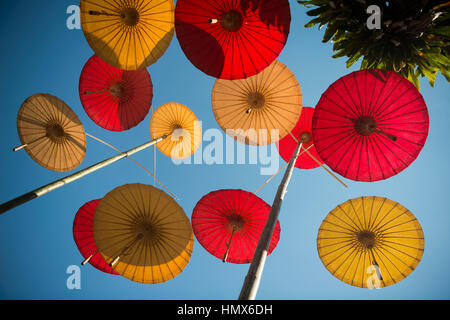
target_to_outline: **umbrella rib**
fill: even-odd
[[[383,268],[387,273],[391,279],[391,280],[394,284],[396,282],[393,276],[386,265],[385,261],[384,260],[381,256],[380,254],[383,254],[384,257],[392,264],[392,263],[381,251],[381,250],[376,250],[375,248],[373,249],[372,250],[373,254],[377,256],[377,262],[382,264],[384,268]],[[384,277],[382,281],[384,284],[385,282]],[[377,252],[379,251],[379,253]]]
[[[381,232],[386,229],[383,229],[383,227],[384,227],[400,217],[405,214],[407,214],[408,217],[409,215],[409,210],[406,209],[406,210],[402,212],[398,215],[394,217],[380,226],[377,226],[377,229]],[[413,221],[416,219],[412,220]],[[391,226],[390,228],[392,228]]]
[[[362,223],[358,214],[354,207],[353,202],[351,199],[349,202],[351,207],[353,210],[358,221],[359,225],[360,226],[363,231],[365,227],[365,224]]]
[[[30,111],[37,115],[40,113],[40,116],[42,116],[46,125],[52,120],[56,120],[56,113],[55,109],[57,109],[57,107],[46,100],[45,101],[41,101],[41,99],[45,99],[40,95],[33,100],[32,106],[36,108],[36,113],[33,108],[29,108],[28,111]]]
[[[421,228],[417,229],[402,230],[390,232],[383,232],[383,237],[388,238],[390,238],[385,235],[394,234],[406,232],[422,231],[422,229]]]
[[[412,271],[411,266],[408,265],[395,254],[386,248],[386,247],[394,249],[396,249],[387,245],[379,249],[380,253],[383,253],[383,254],[386,258],[403,277],[404,278],[406,278],[407,275],[403,274],[394,262],[387,256],[381,251],[383,250],[390,254],[391,255],[400,262],[406,266]],[[403,253],[403,252],[399,250],[395,250],[398,251],[401,253]],[[414,258],[412,258],[416,260],[418,259]],[[407,256],[409,256],[408,254]]]
[[[350,112],[356,119],[360,117],[361,116],[357,113],[357,109],[356,112],[351,106],[347,104],[346,100],[342,97],[339,91],[335,89],[333,85],[329,87],[335,92],[335,93],[344,103],[346,107],[347,108],[344,108],[332,100],[326,95],[324,93],[325,98],[329,99],[331,101],[337,106],[341,108],[341,110],[345,112],[345,113],[349,113],[350,110]],[[354,103],[352,98],[350,95],[350,100],[351,98],[353,105]],[[348,91],[348,90],[344,83],[347,93]]]
[[[349,231],[354,231],[352,232],[359,231],[359,230],[353,226],[349,224],[345,221],[340,218],[340,217],[336,215],[332,212],[330,212],[330,216],[331,215],[347,225],[348,226],[350,227]],[[331,224],[333,224],[326,219],[323,221]],[[353,223],[354,223],[354,221],[350,219]],[[344,227],[340,226],[340,227],[345,229]],[[337,223],[336,226],[338,226]],[[342,208],[341,210],[343,211]],[[345,212],[344,213],[345,215]],[[355,225],[356,227],[356,224]]]
[[[342,226],[338,224],[325,220],[323,221],[326,223],[328,223],[335,227],[337,227],[349,232],[339,231],[335,229],[331,229],[321,228],[321,230],[338,233],[341,233],[351,235],[355,235],[354,230],[349,229]]]
[[[371,102],[371,111],[370,116],[371,118],[375,118],[376,114],[376,110],[377,109],[378,102],[380,98],[383,94],[387,84],[389,81],[391,74],[392,73],[388,73],[388,77],[387,78],[385,82],[384,80],[383,86],[377,97],[375,102],[372,104]],[[375,89],[374,87],[374,91],[375,93]]]
[[[422,249],[421,248],[408,245],[405,244],[400,242],[384,240],[383,238],[383,245],[386,243],[392,244],[405,247],[411,249],[417,250],[418,251],[422,251]],[[399,237],[402,239],[416,239],[421,240],[425,238],[421,237],[423,238],[418,238],[412,237],[414,238],[408,237]],[[414,260],[418,260],[418,259],[413,257],[409,255],[410,257],[416,259]],[[399,251],[405,254],[407,254],[400,250]],[[390,247],[394,249],[396,248],[389,246]],[[398,250],[397,248],[396,250]]]
[[[380,111],[380,110],[392,94],[394,92],[398,89],[397,88],[404,78],[400,77],[399,80],[389,94],[387,94],[385,98],[381,104],[375,108],[374,109],[374,114],[377,115],[381,115],[387,108],[398,100],[402,95],[408,91],[411,87],[409,88],[404,92],[395,98],[394,102],[387,106],[382,109],[384,111]],[[381,94],[380,95],[381,97]]]
[[[364,115],[364,106],[363,106],[359,90],[359,84],[356,79],[356,73],[352,73],[354,82],[355,82],[356,91],[358,96],[359,104],[359,105],[361,108],[359,111],[361,116]],[[347,89],[347,87],[344,81],[345,88],[346,87]],[[357,109],[359,108],[357,107],[359,106],[355,105]],[[353,102],[353,99],[352,100]]]
[[[357,246],[354,244],[352,244],[351,243],[350,248],[346,249],[346,250],[343,254],[338,256],[337,258],[333,260],[333,262],[340,258],[344,257],[342,262],[334,269],[333,274],[336,274],[338,271],[351,256],[357,251]],[[351,264],[350,264],[347,268],[343,275],[341,279],[343,279],[348,271]],[[347,256],[343,257],[345,253],[347,253]],[[347,248],[350,245],[346,245]]]
[[[392,211],[393,210],[397,207],[398,203],[394,203],[394,204],[389,210],[383,217],[383,218],[380,219],[377,224],[372,227],[376,230],[379,230],[379,226],[380,224]],[[384,206],[384,202],[383,205],[381,206]]]
[[[376,120],[381,121],[383,121],[386,117],[408,106],[417,101],[419,101],[423,99],[421,96],[417,96],[416,98],[408,102],[396,107],[396,109],[390,111],[384,114],[382,113],[386,111],[390,106],[395,104],[401,97],[401,95],[400,95],[388,106],[383,109],[384,110],[379,113],[377,113],[381,116]],[[400,117],[401,116],[397,116],[393,118]]]
[[[355,231],[362,231],[359,227],[359,225],[351,218],[349,216],[345,210],[340,206],[342,205],[338,205],[337,208],[342,211],[347,218],[353,223],[355,227]],[[332,215],[337,217],[336,215],[332,214]],[[330,213],[331,215],[331,212]]]
[[[414,219],[406,221],[407,222],[403,222],[399,224],[386,228],[380,231],[380,232],[384,232],[385,231],[399,226],[402,225],[412,222],[416,222],[417,221],[414,217]]]
[[[373,155],[374,156],[379,168],[379,173],[380,171],[383,179],[385,179],[386,178],[379,158],[374,146],[372,139],[368,139],[368,141],[367,145],[371,144],[369,145],[372,147]],[[387,162],[389,161],[387,159],[383,152],[381,152],[381,150],[377,144],[377,148],[378,147],[380,152],[384,157]]]
[[[349,249],[346,248],[350,245],[346,244],[339,247],[337,248],[321,255],[321,257],[322,259],[327,256],[331,254],[333,254],[341,250],[344,250],[345,252]],[[325,265],[327,268],[332,264],[338,259],[342,257],[341,255],[337,255],[334,259],[331,260]],[[319,240],[326,239],[330,239],[328,238],[321,237],[317,239]],[[350,238],[348,237],[343,237],[346,238]],[[350,239],[349,241],[351,241]]]
[[[95,2],[88,0],[83,0],[87,3],[91,4],[91,5],[99,7],[106,10],[115,11],[112,9],[118,10],[114,12],[116,12],[120,10],[120,7],[116,6],[115,6],[108,1],[107,0],[103,0],[111,7],[106,7]],[[112,7],[113,9],[109,8]]]
[[[238,32],[233,34],[237,46],[237,50],[239,54],[240,60],[240,64],[244,73],[245,74],[246,74],[245,70],[247,69],[244,64],[244,60],[243,57],[244,53],[242,49],[240,47],[239,42],[241,42],[242,46],[245,50],[245,52],[250,59],[250,60],[255,71],[256,73],[258,70],[253,61],[247,47],[244,43],[244,38],[242,34],[243,29],[241,28],[242,29]]]

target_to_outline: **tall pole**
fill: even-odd
[[[109,165],[131,155],[148,148],[153,145],[163,140],[169,136],[165,135],[161,137],[148,142],[141,145],[128,151],[115,156],[98,163],[87,168],[79,171],[73,174],[44,186],[0,205],[0,215],[14,208],[27,202],[50,192],[56,189],[81,178],[91,173]]]
[[[292,156],[283,178],[279,186],[275,197],[267,220],[257,245],[250,267],[239,296],[239,300],[254,300],[258,290],[264,267],[269,247],[279,214],[282,202],[284,198],[295,164],[300,152],[303,143],[303,139],[300,139],[296,148]]]

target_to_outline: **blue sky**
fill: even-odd
[[[320,168],[309,171],[295,169],[280,215],[281,237],[278,246],[267,261],[257,299],[450,299],[449,247],[450,239],[450,215],[448,195],[450,181],[448,131],[450,93],[448,84],[440,74],[433,89],[423,78],[421,92],[429,108],[430,128],[428,140],[417,160],[403,172],[385,181],[366,183],[344,180],[350,187],[345,189]],[[237,299],[249,265],[225,264],[211,255],[196,241],[190,262],[179,276],[163,284],[149,285],[138,284],[119,276],[106,275],[90,266],[82,267],[81,290],[68,290],[66,268],[71,265],[78,265],[83,260],[72,238],[72,224],[75,213],[85,202],[102,197],[111,190],[123,184],[136,182],[153,184],[153,179],[131,161],[125,159],[120,162],[13,210],[0,217],[0,299]],[[10,150],[20,144],[16,128],[17,112],[25,99],[35,93],[50,93],[63,99],[77,114],[88,132],[123,150],[136,146],[150,139],[149,127],[150,113],[139,126],[128,131],[117,133],[107,131],[94,124],[82,109],[78,94],[78,81],[83,66],[93,53],[80,30],[66,29],[67,7],[78,2],[67,0],[18,0],[13,2],[0,1],[0,10],[4,13],[0,26],[3,48],[0,52],[2,64],[0,116],[0,141],[1,159],[0,202],[4,202],[64,176],[40,167],[24,151],[15,153]],[[417,217],[425,233],[425,253],[416,270],[406,279],[392,286],[377,291],[353,287],[334,278],[321,263],[316,250],[316,235],[322,221],[333,208],[351,198],[374,195],[387,197],[402,204]],[[332,59],[331,45],[320,43],[324,32],[303,27],[309,20],[305,8],[290,0],[292,20],[288,42],[279,59],[295,73],[301,87],[305,106],[314,106],[331,83],[355,69],[345,69],[345,59]],[[180,198],[179,203],[190,218],[197,200],[211,191],[224,188],[240,188],[254,192],[268,177],[260,175],[260,165],[174,165],[169,158],[157,151],[157,176]],[[203,123],[203,129],[219,129],[211,110],[211,95],[214,79],[197,70],[186,58],[175,37],[165,55],[155,64],[148,68],[154,84],[153,107],[172,101],[188,105]],[[87,137],[87,153],[81,169],[115,154],[112,150]],[[280,174],[257,194],[271,204],[281,178]],[[154,152],[152,148],[134,156],[149,169],[153,169]]]

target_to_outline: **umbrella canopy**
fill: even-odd
[[[225,261],[238,264],[250,263],[252,259],[257,245],[271,208],[266,202],[252,193],[243,190],[233,189],[225,189],[212,192],[202,197],[193,210],[192,219],[192,224],[195,236],[202,246],[210,253],[216,257]],[[278,243],[280,236],[280,223],[277,221],[269,247],[268,255],[274,250]]]
[[[428,134],[429,122],[427,107],[423,98],[415,86],[406,79],[393,72],[377,70],[362,70],[350,74],[341,78],[331,85],[323,94],[315,109],[313,120],[313,133],[316,148],[322,160],[333,170],[347,178],[359,181],[374,181],[386,179],[400,172],[406,168],[416,159],[424,145]]]
[[[73,234],[74,240],[78,249],[84,258],[93,266],[97,269],[103,272],[118,275],[105,261],[97,249],[93,235],[93,220],[96,209],[101,199],[97,199],[86,203],[79,209],[75,216],[73,224]]]
[[[137,125],[145,118],[149,111],[152,103],[153,93],[153,84],[149,73],[145,68],[135,71],[126,71],[110,66],[95,55],[88,60],[83,69],[80,77],[79,86],[79,91],[81,102],[88,116],[98,125],[108,130],[115,131],[120,131],[127,130]]]
[[[398,203],[386,198],[376,197],[361,197],[355,199],[351,199],[332,210],[324,220],[318,232],[317,245],[319,255],[326,268],[337,278],[351,285],[364,288],[385,287],[396,283],[405,278],[416,268],[422,257],[424,250],[424,235],[420,224],[410,211]]]
[[[94,239],[98,249],[105,261],[109,263],[116,272],[132,281],[144,283],[158,283],[168,281],[181,273],[189,261],[192,253],[193,243],[193,235],[190,222],[183,210],[172,198],[162,191],[152,186],[140,184],[128,184],[117,188],[108,193],[100,202],[94,215],[93,228]]]
[[[184,105],[172,102],[162,105],[154,111],[150,121],[150,133],[153,138],[156,138],[167,135],[169,137],[155,145],[164,154],[170,157],[180,159],[189,157],[195,152],[200,145],[202,137],[202,135],[200,123],[194,113]]]
[[[156,62],[164,53],[172,40],[174,31],[174,5],[173,0],[143,0],[139,1],[117,0],[113,1],[103,0],[90,1],[86,0],[81,0],[80,6],[82,28],[87,41],[95,53],[105,62],[117,68],[125,70],[135,70],[146,67]]]
[[[308,107],[303,107],[300,118],[296,125],[289,135],[287,135],[282,139],[276,143],[276,145],[280,155],[284,161],[289,162],[300,139],[303,138],[303,148],[307,149],[315,159],[321,161],[314,144],[312,133],[312,120],[314,112],[314,108]],[[295,164],[295,167],[302,169],[312,169],[320,166],[310,155],[304,152],[299,155]],[[293,135],[298,141],[294,140]]]
[[[178,0],[176,8],[175,21],[178,39],[182,49],[189,60],[199,69],[205,73],[216,78],[227,79],[243,79],[257,74],[267,67],[277,58],[284,47],[288,37],[291,18],[288,0],[199,0]]]
[[[79,166],[85,157],[86,149],[86,138],[84,128],[77,116],[65,102],[54,96],[49,94],[35,94],[24,101],[18,113],[17,120],[17,129],[22,144],[30,157],[40,165],[48,169],[59,172],[63,172],[72,170]]]
[[[298,122],[302,109],[302,95],[300,86],[294,74],[283,64],[277,60],[260,73],[247,79],[235,80],[216,80],[212,93],[212,107],[214,115],[220,127],[239,141],[248,144],[267,145],[275,142],[289,134]]]

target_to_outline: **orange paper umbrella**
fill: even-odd
[[[262,72],[246,79],[236,80],[226,80],[220,79],[216,80],[212,93],[212,108],[217,122],[222,129],[239,141],[248,144],[264,145],[274,143],[288,134],[294,128],[300,117],[302,106],[302,95],[300,86],[294,74],[283,64],[276,60]]]
[[[117,273],[133,281],[144,283],[158,283],[168,281],[181,273],[190,260],[193,246],[193,234],[190,222],[183,210],[172,198],[162,191],[152,186],[140,184],[129,184],[117,188],[108,193],[100,202],[94,215],[93,228],[94,239],[98,249],[102,256]]]
[[[161,152],[169,157],[181,159],[191,156],[197,149],[201,143],[202,135],[200,123],[194,113],[188,108],[181,104],[172,102],[163,105],[156,109],[152,116],[150,123],[150,132],[152,137],[168,136],[168,138],[160,142],[156,146]]]
[[[376,197],[361,197],[355,199],[351,199],[332,210],[324,220],[318,232],[317,245],[319,255],[326,268],[336,277],[342,281],[354,286],[365,288],[380,288],[394,284],[407,277],[418,266],[424,251],[424,235],[420,224],[410,211],[398,203],[386,198]]]
[[[145,68],[134,71],[124,71],[111,66],[102,61],[98,56],[94,55],[88,60],[83,69],[80,77],[79,86],[80,99],[84,109],[90,118],[98,125],[108,130],[115,131],[120,131],[127,130],[139,124],[145,118],[148,113],[152,103],[153,93],[153,84],[149,73]]]
[[[81,23],[86,38],[93,51],[105,62],[117,68],[125,70],[136,70],[153,64],[161,57],[169,46],[174,34],[174,5],[173,0],[143,0],[139,1],[117,0],[112,1],[106,0],[81,0],[80,6],[81,12]]]
[[[49,94],[36,94],[26,99],[22,105],[18,113],[17,120],[17,129],[22,145],[14,149],[15,151],[24,148],[33,160],[42,166],[48,169],[59,172],[63,172],[72,170],[79,166],[85,157],[86,149],[86,138],[84,128],[77,116],[65,102],[54,96]]]

